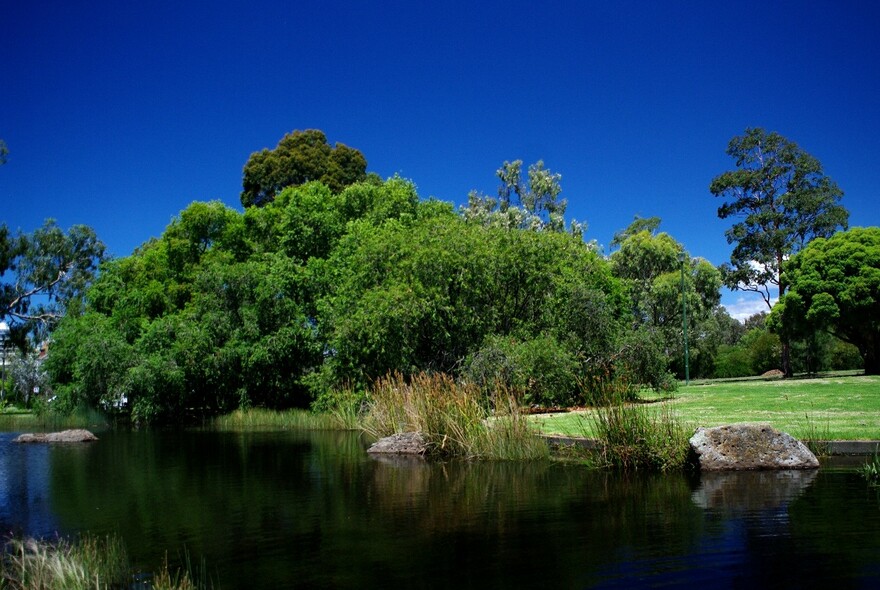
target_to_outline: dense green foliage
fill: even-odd
[[[271,201],[286,187],[300,185],[315,181],[325,184],[335,193],[352,184],[366,179],[366,160],[361,152],[340,143],[330,146],[323,132],[314,129],[302,131],[296,130],[284,136],[274,150],[264,149],[251,155],[243,169],[243,190],[241,200],[243,207],[262,206]]]
[[[530,188],[519,187],[530,209],[547,216],[540,226],[514,227],[456,213],[449,204],[419,198],[412,183],[398,178],[357,183],[337,192],[320,182],[285,188],[272,201],[241,214],[217,202],[192,204],[176,217],[161,236],[144,244],[131,256],[107,262],[87,296],[84,308],[66,319],[55,333],[47,368],[55,384],[57,408],[72,408],[84,403],[123,413],[140,422],[170,421],[252,407],[305,407],[319,399],[325,406],[332,390],[364,388],[394,371],[408,377],[422,372],[450,374],[473,382],[485,392],[506,385],[530,405],[568,405],[600,400],[622,380],[634,396],[642,384],[664,387],[673,337],[657,339],[631,319],[630,282],[614,276],[611,264],[580,238],[554,221],[559,208],[554,176],[538,165],[530,171]],[[695,310],[711,307],[717,296],[717,277],[700,261],[692,261],[688,279]],[[678,282],[672,278],[659,299],[678,315]]]
[[[158,238],[144,244],[132,256],[108,262],[89,292],[84,310],[67,318],[55,333],[47,368],[55,384],[59,408],[72,408],[84,403],[127,413],[136,421],[167,421],[255,406],[279,408],[306,405],[330,390],[348,384],[364,386],[394,370],[408,376],[423,371],[465,375],[474,362],[504,339],[511,343],[518,384],[528,383],[528,399],[537,403],[570,403],[582,395],[578,377],[599,360],[609,363],[624,350],[622,317],[627,306],[625,292],[605,261],[580,239],[569,234],[494,227],[466,220],[445,203],[420,200],[411,183],[395,177],[385,182],[357,183],[336,194],[321,182],[284,189],[274,201],[240,214],[218,203],[192,203]],[[500,379],[499,367],[482,363],[483,381]],[[542,376],[549,365],[558,369],[554,375]]]
[[[812,336],[824,330],[841,339],[857,347],[864,361],[864,369],[867,374],[880,374],[880,228],[856,228],[836,234],[827,239],[816,239],[785,264],[784,277],[790,288],[771,314],[771,323],[779,332],[796,337]]]
[[[615,242],[620,248],[611,255],[613,274],[624,281],[628,288],[634,328],[649,333],[661,348],[670,368],[683,377],[684,371],[682,286],[687,304],[691,374],[709,377],[713,368],[713,361],[718,344],[721,278],[717,269],[705,260],[692,258],[685,253],[683,246],[666,233],[653,234],[661,222],[656,218],[644,220],[637,218],[631,226],[616,235]],[[684,262],[679,261],[679,256],[684,256]]]

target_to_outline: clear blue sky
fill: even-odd
[[[9,162],[0,169],[0,222],[30,232],[51,216],[64,228],[80,222],[93,226],[115,256],[125,256],[148,238],[159,235],[174,215],[194,200],[218,199],[240,210],[241,169],[251,152],[274,145],[293,129],[321,128],[330,139],[362,150],[372,171],[384,177],[398,173],[415,181],[422,196],[462,203],[471,188],[492,194],[498,185],[493,173],[504,160],[543,161],[561,175],[569,216],[589,222],[586,237],[605,244],[636,215],[662,217],[662,227],[695,254],[720,265],[731,252],[722,232],[729,224],[716,218],[717,201],[707,190],[712,177],[734,166],[724,152],[730,138],[755,125],[780,132],[818,158],[843,190],[852,225],[880,225],[877,184],[880,146],[880,3],[862,2],[652,2],[335,2],[31,0],[4,3],[0,11],[0,134],[10,149]],[[725,293],[724,301],[735,314],[740,294]]]

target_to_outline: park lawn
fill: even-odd
[[[737,422],[766,422],[799,438],[830,440],[880,440],[880,376],[830,376],[821,378],[776,380],[710,381],[682,385],[673,397],[663,400],[650,393],[645,393],[644,400],[652,411],[660,411],[666,403],[671,412],[689,427],[712,426]],[[531,417],[536,428],[544,434],[552,435],[593,437],[593,423],[590,410],[573,412],[535,415]]]

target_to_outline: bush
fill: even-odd
[[[522,402],[526,404],[553,407],[574,405],[580,401],[580,393],[578,389],[578,363],[573,354],[551,336],[541,335],[534,338],[521,340],[511,337],[492,336],[488,338],[480,350],[469,356],[465,364],[464,375],[471,382],[475,384],[484,395],[489,396],[498,387],[511,391],[523,391]]]
[[[741,346],[721,345],[718,349],[714,367],[714,378],[729,378],[744,377],[752,375],[752,368],[750,352]]]

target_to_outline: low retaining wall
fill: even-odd
[[[827,454],[832,455],[869,455],[880,454],[880,440],[871,440],[869,441],[818,441],[816,445],[827,447]],[[550,436],[545,435],[544,438],[552,445],[574,445],[589,449],[594,449],[598,447],[598,442],[593,439],[580,438],[576,437]]]

